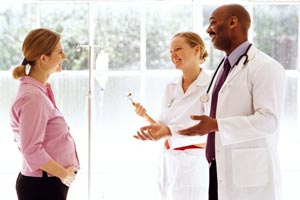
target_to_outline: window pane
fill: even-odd
[[[216,69],[220,62],[224,56],[224,53],[221,51],[214,48],[210,40],[210,38],[208,34],[206,32],[207,27],[209,26],[209,20],[211,13],[215,8],[219,6],[220,5],[204,5],[201,10],[202,10],[203,16],[203,22],[202,20],[203,28],[201,37],[204,39],[206,47],[208,54],[208,56],[205,63],[203,64],[205,67],[205,69],[212,70]]]
[[[146,59],[147,57],[146,65],[148,69],[172,69],[174,68],[170,60],[169,47],[172,36],[178,32],[187,31],[192,31],[193,25],[193,9],[191,1],[187,1],[187,3],[164,3],[148,5],[146,13]]]
[[[300,6],[294,5],[267,5],[260,4],[254,5],[253,12],[253,21],[254,37],[253,39],[256,46],[263,51],[278,61],[283,65],[285,69],[297,69],[298,49],[299,17]]]
[[[87,188],[88,130],[87,102],[88,86],[88,47],[89,39],[93,39],[93,44],[101,47],[94,47],[95,55],[103,49],[109,56],[109,73],[97,74],[93,71],[94,80],[92,96],[92,149],[91,192],[92,199],[159,199],[155,194],[156,167],[163,141],[145,143],[135,140],[132,136],[139,127],[148,123],[136,115],[132,106],[126,98],[126,92],[131,91],[135,100],[142,103],[152,117],[156,118],[159,113],[164,87],[169,80],[178,75],[177,70],[168,70],[174,68],[169,57],[169,41],[176,32],[191,31],[199,32],[205,41],[209,56],[203,66],[210,70],[215,69],[224,55],[223,51],[215,50],[206,31],[210,14],[219,4],[220,0],[145,1],[126,1],[114,0],[110,1],[70,0],[62,1],[34,0],[27,4],[15,3],[11,4],[1,3],[0,8],[0,70],[6,70],[22,61],[21,45],[26,34],[31,30],[39,26],[52,29],[62,34],[63,44],[67,57],[64,68],[72,70],[53,75],[49,80],[52,84],[58,107],[65,116],[77,145],[81,165],[81,169],[69,193],[69,200],[86,199],[88,192]],[[247,0],[241,0],[240,3],[246,3],[253,20],[250,38],[257,47],[279,61],[287,69],[297,69],[299,21],[300,5],[290,5],[252,4]],[[299,106],[300,82],[299,71],[287,71],[288,83],[286,100],[279,143],[284,183],[284,199],[293,199],[300,176],[300,163],[288,152],[300,152],[299,138]],[[20,168],[20,154],[14,142],[9,123],[9,110],[12,98],[16,93],[18,82],[11,79],[11,71],[1,71],[0,76],[0,130],[1,137],[0,144],[2,148],[1,157],[11,165],[0,165],[1,182],[0,188],[4,188],[0,195],[0,199],[16,199],[15,188],[15,180]],[[193,28],[199,20],[202,27],[199,31]],[[82,44],[80,53],[76,51],[77,44]],[[125,72],[130,70],[138,70],[135,72]],[[201,15],[201,20],[194,18]],[[144,66],[146,71],[140,72]],[[200,6],[193,9],[193,5]]]
[[[94,20],[95,36],[95,44],[101,46],[101,48],[104,52],[108,53],[109,70],[135,70],[140,69],[140,11],[141,7],[139,5],[135,5],[131,3],[127,4],[117,3],[111,4],[98,4],[94,5],[94,12],[95,16]]]
[[[67,59],[63,64],[63,69],[72,70],[82,70],[88,68],[88,47],[82,47],[81,51],[77,52],[76,49],[76,45],[79,44],[87,45],[89,42],[89,36],[88,32],[89,28],[89,22],[88,18],[89,8],[88,4],[57,4],[41,4],[41,10],[40,8],[41,18],[41,27],[49,28],[61,34],[63,46]]]
[[[35,28],[37,23],[36,16],[36,4],[18,4],[14,5],[6,4],[1,4],[0,7],[0,47],[1,45],[0,52],[0,70],[7,70],[14,66],[21,64],[23,58],[22,49],[22,43],[25,36],[31,29]]]

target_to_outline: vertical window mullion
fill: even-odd
[[[193,2],[193,31],[201,35],[202,35],[201,30],[203,30],[203,10],[201,4],[202,3],[198,0],[194,1]]]
[[[145,4],[141,4],[140,6],[141,6],[140,12],[141,12],[140,18],[141,22],[140,33],[140,55],[141,69],[140,69],[142,72],[147,70],[146,61],[147,56],[146,55],[146,38],[147,40],[146,31],[146,8]]]
[[[40,2],[36,2],[36,6],[37,14],[36,12],[37,23],[37,27],[41,27],[41,11],[40,13],[41,9],[41,3]]]
[[[298,48],[298,56],[297,61],[298,71],[300,71],[300,7],[299,5],[298,12],[298,35],[297,33],[298,37],[298,46],[297,44]],[[299,110],[300,112],[300,107]]]
[[[147,66],[146,61],[147,57],[146,46],[147,41],[146,30],[146,17],[147,5],[146,7],[145,3],[141,3],[140,16],[141,21],[140,32],[140,66],[141,64],[140,73],[140,80],[141,86],[140,88],[141,100],[146,98],[146,78]]]

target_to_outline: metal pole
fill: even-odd
[[[92,76],[92,72],[94,64],[93,60],[94,50],[93,41],[94,43],[94,37],[93,18],[93,11],[92,13],[93,4],[89,2],[89,46],[88,44],[89,52],[89,63],[88,67],[89,73],[88,75],[89,79],[88,98],[88,200],[91,200],[91,188],[92,184],[91,177],[91,172],[92,164],[91,160],[92,154],[92,146],[91,148],[92,142],[91,144],[92,138],[92,91],[93,85]]]
[[[92,125],[92,79],[91,75],[92,77],[91,71],[92,73],[92,47],[93,46],[89,45],[89,63],[88,76],[89,80],[88,93],[88,200],[91,200],[91,143]]]

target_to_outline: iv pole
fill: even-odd
[[[88,47],[88,91],[87,96],[88,122],[88,167],[87,171],[88,181],[88,200],[91,200],[91,156],[92,130],[92,114],[93,86],[93,75],[92,73],[94,65],[94,48],[97,47],[101,49],[101,45],[93,45],[94,37],[94,32],[93,34],[94,29],[92,27],[93,24],[92,21],[93,14],[91,12],[92,8],[92,4],[90,2],[89,17],[89,43],[90,44],[86,45],[77,44],[76,47],[77,52],[80,52],[82,49],[82,47]]]
[[[88,177],[88,200],[91,200],[91,146],[92,126],[92,83],[93,85],[92,76],[92,66],[94,65],[93,58],[93,53],[94,55],[93,47],[95,46],[89,45],[85,45],[77,44],[76,47],[76,51],[81,53],[82,47],[88,47],[88,83],[87,102],[87,106],[88,132],[88,167],[87,171]]]
[[[89,47],[88,66],[88,76],[89,80],[88,93],[88,138],[88,200],[91,200],[91,145],[92,127],[92,80],[92,70],[94,65],[93,58],[93,54],[94,54],[92,45],[94,40],[94,37],[92,25],[92,19],[93,15],[91,9],[92,11],[92,5],[90,2],[89,7],[89,25],[88,23],[89,31],[89,42],[88,49]]]
[[[76,47],[76,51],[79,52],[81,51],[83,47],[88,47],[88,85],[87,100],[87,104],[88,132],[88,167],[87,171],[88,175],[88,200],[91,200],[91,152],[92,134],[92,112],[93,90],[93,74],[92,74],[94,63],[94,59],[93,61],[94,55],[94,48],[96,47],[101,48],[101,46],[99,45],[85,45],[77,44]]]
[[[99,47],[101,46],[91,45],[85,45],[77,44],[76,47],[76,51],[79,52],[82,50],[82,47],[88,47],[88,85],[87,100],[87,104],[88,132],[88,167],[87,171],[88,175],[88,200],[91,200],[91,145],[92,139],[91,141],[92,135],[92,104],[93,96],[92,98],[93,92],[92,86],[93,84],[93,77],[92,72],[94,64],[93,58],[94,52],[94,47]]]
[[[91,74],[92,70],[93,62],[92,56],[93,54],[91,45],[89,45],[89,73],[88,77],[89,77],[88,95],[88,200],[91,200],[91,143],[92,125],[92,72]]]

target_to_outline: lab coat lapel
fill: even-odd
[[[200,72],[200,73],[195,81],[191,84],[186,92],[183,96],[185,97],[189,97],[188,96],[193,94],[196,91],[194,90],[198,90],[200,87],[204,87],[209,83],[209,79],[208,75],[204,74],[206,72]]]
[[[244,66],[244,64],[243,64],[246,58],[247,57],[243,57],[237,65],[233,67],[232,71],[230,72],[225,82],[224,81],[224,85],[234,77],[236,76],[236,74],[240,72]]]
[[[232,70],[232,72],[230,72],[223,86],[228,82],[232,80],[246,65],[247,67],[247,64],[244,65],[245,59],[246,61],[246,56],[244,56],[239,62]],[[247,54],[248,56],[248,62],[252,60],[255,55],[255,52],[258,50],[252,45],[249,50]]]

